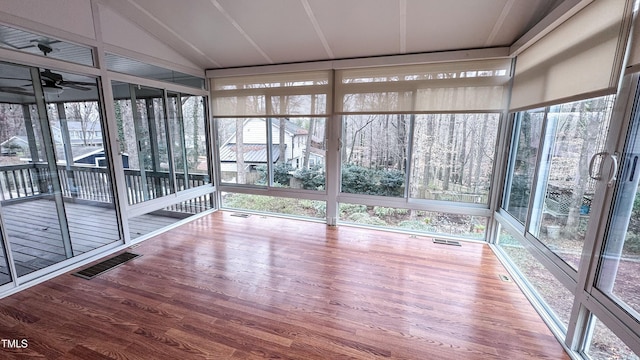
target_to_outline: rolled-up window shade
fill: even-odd
[[[602,95],[615,92],[619,78],[628,32],[628,17],[630,13],[630,0],[595,0],[518,55],[516,59],[514,81],[510,106],[510,110],[514,111],[527,109],[555,103]]]
[[[511,75],[511,59],[493,59],[483,60],[382,67],[340,70],[336,72],[336,103],[335,112],[340,113],[421,112],[476,111],[501,111],[506,107],[505,98],[506,87]]]
[[[330,71],[315,71],[313,72],[272,74],[228,77],[212,79],[212,89],[213,115],[217,117],[234,116],[259,116],[276,115],[280,116],[293,115],[328,115],[330,84]]]
[[[636,14],[636,18],[633,25],[631,35],[631,42],[629,59],[627,65],[627,72],[630,73],[636,72],[640,72],[640,19],[637,18],[639,14]]]

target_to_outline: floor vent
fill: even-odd
[[[511,282],[511,278],[508,275],[500,274],[499,275],[500,280],[501,280],[505,282]]]
[[[113,257],[80,271],[73,273],[73,275],[89,280],[99,275],[120,265],[141,255],[128,252],[126,252],[119,255]]]
[[[248,214],[238,213],[235,213],[231,214],[231,216],[244,218],[248,218],[250,215]]]
[[[433,241],[435,244],[446,245],[457,246],[461,246],[461,243],[458,241],[449,240],[441,239],[433,239]]]

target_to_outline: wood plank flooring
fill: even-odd
[[[459,247],[433,244],[429,238],[342,226],[334,228],[318,223],[258,216],[240,218],[218,211],[146,241],[132,251],[143,255],[90,281],[66,274],[0,300],[0,339],[27,339],[28,347],[20,349],[0,349],[1,358],[43,357],[50,359],[453,359],[570,359],[514,283],[501,281],[498,275],[506,272],[487,245],[466,243]]]
[[[43,199],[27,201],[2,206],[4,223],[19,276],[51,265],[66,259],[55,205],[54,201]],[[66,202],[65,210],[68,220],[72,246],[74,256],[120,240],[115,210],[109,208]],[[169,217],[145,214],[130,221],[130,229],[131,237],[135,238],[174,223],[180,219]],[[0,259],[0,276],[8,274],[8,270]]]

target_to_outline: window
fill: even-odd
[[[336,74],[336,111],[343,114],[341,191],[345,193],[422,200],[437,200],[483,204],[488,207],[489,184],[493,171],[494,156],[500,112],[505,106],[505,87],[510,75],[510,62],[506,59],[477,61],[340,70]]]
[[[210,184],[207,168],[204,97],[168,92],[161,89],[141,86],[113,81],[112,85],[114,96],[114,104],[118,127],[118,134],[127,186],[127,193],[129,205],[135,204],[169,195],[184,190]]]
[[[221,183],[222,189],[227,185],[247,185],[277,192],[283,189],[305,190],[297,195],[305,198],[304,191],[325,191],[326,126],[329,106],[330,76],[328,70],[296,73],[238,76],[216,78],[212,80],[213,114],[217,126]],[[279,212],[271,209],[257,209],[238,199],[254,198],[258,204],[262,198],[256,195],[227,193],[223,206],[236,207],[240,206],[251,210]],[[290,207],[306,214],[299,205]],[[233,191],[243,191],[237,187]]]
[[[349,115],[344,117],[343,124],[342,165],[342,182],[341,191],[346,193],[400,197],[404,197],[406,170],[407,148],[409,140],[409,115]]]
[[[497,243],[501,251],[505,253],[513,264],[534,290],[538,298],[551,312],[554,316],[556,322],[566,331],[569,323],[574,297],[570,290],[565,287],[548,269],[525,248],[520,240],[505,229],[500,230]]]
[[[464,215],[432,211],[426,211],[403,208],[380,206],[371,206],[349,203],[341,203],[339,207],[340,220],[347,223],[376,226],[429,234],[441,234],[472,239],[483,239],[485,235],[487,217]]]
[[[267,165],[267,119],[261,118],[250,119],[239,118],[235,119],[217,119],[219,154],[221,178],[221,183],[226,183],[256,185],[266,186],[266,178],[258,172],[258,166],[263,169],[263,175],[266,171]]]
[[[544,115],[544,109],[537,109],[516,114],[513,135],[513,140],[511,146],[511,155],[509,165],[509,173],[503,205],[506,210],[519,221],[525,223],[529,205],[531,189],[535,173],[538,149],[542,130]]]
[[[222,206],[226,208],[255,211],[256,212],[281,214],[307,218],[324,219],[326,216],[326,202],[321,201],[281,197],[222,192]]]
[[[420,199],[442,200],[475,203],[488,205],[488,198],[492,176],[497,133],[500,115],[494,113],[472,114],[430,114],[416,115],[413,137],[410,197]]]
[[[198,96],[192,96],[176,93],[168,93],[168,124],[172,142],[173,158],[178,190],[188,189],[210,183],[208,168],[205,134],[204,97]]]
[[[589,175],[589,166],[591,157],[602,150],[607,136],[614,97],[608,96],[550,107],[547,113],[545,137],[538,173],[537,187],[535,192],[529,232],[535,236],[547,247],[573,268],[578,269],[588,221],[591,213],[591,203],[595,194],[595,182]]]
[[[273,176],[272,186],[287,188],[314,190],[325,190],[325,169],[321,162],[317,165],[312,165],[311,160],[317,160],[324,159],[326,155],[325,144],[325,118],[308,118],[304,117],[288,118],[271,118],[271,161]]]

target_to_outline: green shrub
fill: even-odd
[[[395,214],[395,209],[386,207],[375,206],[373,209],[374,214],[379,217],[387,216],[391,216]]]
[[[402,196],[404,193],[403,184],[404,186],[404,172],[393,169],[372,169],[350,164],[347,164],[342,166],[342,192],[371,195],[390,196]]]
[[[378,191],[377,187],[376,174],[375,170],[362,167],[355,165],[345,165],[342,169],[342,192],[351,193],[363,194],[376,195]]]
[[[341,214],[348,215],[355,213],[366,213],[367,211],[367,206],[365,205],[351,204],[340,204],[339,207],[339,211]]]
[[[394,196],[398,197],[404,195],[404,190],[403,188],[405,177],[403,172],[393,169],[389,170],[380,170],[380,184],[379,191],[378,195],[389,196]]]
[[[291,172],[295,169],[288,163],[278,163],[273,166],[273,178],[275,187],[280,186],[289,186],[290,184]],[[260,175],[257,184],[262,185],[267,185],[267,165],[258,165],[256,169]]]
[[[359,224],[365,224],[372,225],[385,226],[388,224],[385,222],[377,217],[372,217],[367,213],[354,213],[354,214],[349,215],[348,220]]]
[[[437,232],[436,228],[418,220],[406,220],[399,223],[398,222],[398,227],[406,229],[423,231],[432,232]]]
[[[318,217],[326,217],[326,202],[316,202],[318,201],[314,202],[312,206],[316,211]]]
[[[304,189],[311,190],[323,190],[325,186],[325,177],[324,168],[321,166],[315,166],[308,169],[300,169],[296,171],[293,175],[296,179],[300,180]]]
[[[624,245],[623,246],[624,253],[636,255],[640,254],[640,234],[632,232],[627,232],[627,233]]]

